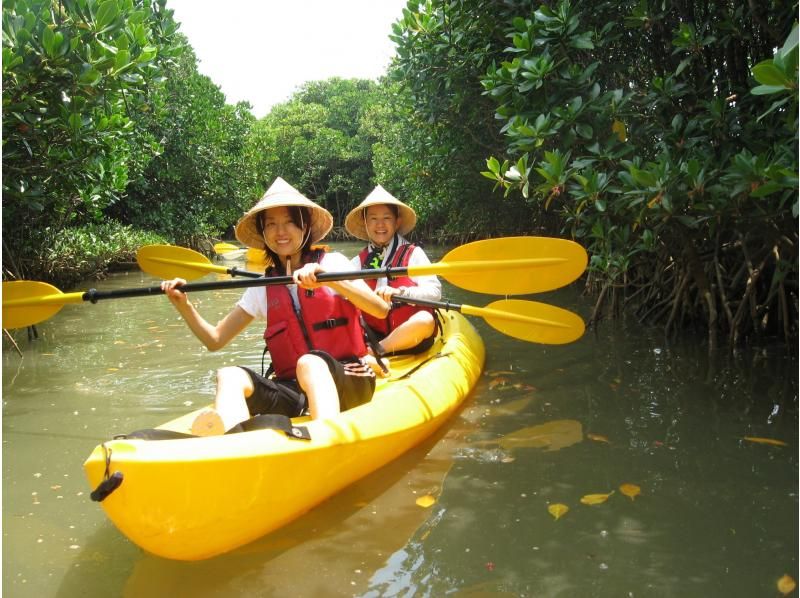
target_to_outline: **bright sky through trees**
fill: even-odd
[[[294,0],[290,2],[270,0],[168,0],[167,6],[175,11],[175,18],[181,25],[180,31],[187,36],[199,59],[199,71],[208,76],[221,88],[229,103],[249,101],[257,118],[263,117],[274,104],[284,101],[304,82],[334,77],[375,79],[384,73],[394,52],[394,45],[389,39],[391,24],[401,16],[406,0]]]

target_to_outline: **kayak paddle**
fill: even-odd
[[[525,341],[543,344],[565,344],[573,342],[583,335],[585,328],[583,320],[576,313],[547,304],[532,301],[513,299],[498,300],[482,308],[469,305],[392,296],[393,303],[404,303],[425,306],[440,309],[457,311],[463,314],[481,317],[493,328],[509,336]]]
[[[242,248],[234,244],[225,242],[218,242],[213,247],[216,254],[222,254],[240,250]]]
[[[347,277],[332,280],[363,279],[402,276],[440,275],[453,285],[478,293],[512,295],[536,293],[557,289],[576,280],[585,270],[588,257],[583,247],[569,240],[544,237],[509,237],[477,241],[457,247],[446,254],[439,262],[425,265],[347,272]],[[137,253],[137,260],[143,271],[158,277],[169,279],[178,277],[190,280],[201,277],[206,272],[216,272],[244,276],[259,275],[212,264],[205,256],[189,249],[167,245],[143,246]]]
[[[495,302],[485,308],[441,302],[430,302],[393,298],[394,300],[456,310],[464,314],[482,317],[495,329],[518,339],[547,344],[559,344],[571,342],[583,333],[583,322],[578,316],[568,311],[541,303],[519,300],[503,300]],[[17,281],[3,282],[3,328],[9,329],[26,327],[50,318],[66,304],[89,302],[94,303],[98,300],[160,295],[164,293],[160,286],[100,291],[93,289],[83,292],[64,293],[52,285],[42,282],[21,280]],[[267,284],[287,284],[293,281],[290,276],[265,279],[234,280],[203,283],[188,283],[181,288],[187,292],[235,287],[263,286]],[[318,279],[342,279],[342,273],[326,273],[318,275]]]

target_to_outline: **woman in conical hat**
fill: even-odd
[[[294,417],[308,411],[313,418],[329,417],[370,400],[375,386],[374,372],[364,359],[367,353],[359,320],[360,310],[378,318],[388,313],[388,305],[361,280],[318,283],[315,275],[328,271],[349,271],[351,263],[342,255],[311,247],[328,233],[334,223],[330,213],[304,196],[279,177],[255,206],[240,219],[235,230],[236,237],[247,246],[265,250],[270,264],[265,276],[291,275],[296,284],[249,287],[233,309],[214,326],[200,315],[180,288],[186,281],[179,278],[161,283],[165,293],[198,339],[211,351],[221,349],[257,317],[267,320],[265,339],[271,355],[275,377],[268,377],[244,367],[225,367],[217,371],[217,390],[214,408],[205,411],[193,422],[192,431],[198,435],[222,434],[258,413],[276,413]]]
[[[430,260],[420,247],[410,243],[404,236],[412,231],[416,223],[416,215],[413,209],[397,199],[382,187],[378,185],[357,207],[350,211],[345,220],[345,228],[353,236],[368,241],[368,245],[352,261],[353,266],[360,269],[377,269],[389,267],[404,267],[430,264]],[[392,306],[389,314],[383,318],[364,314],[367,325],[381,337],[377,351],[387,354],[424,352],[435,342],[436,324],[432,310],[407,304]],[[441,284],[436,276],[402,276],[388,281],[386,277],[366,282],[388,304],[395,295],[411,298],[438,301],[441,297]]]

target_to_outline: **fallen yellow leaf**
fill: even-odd
[[[610,442],[606,436],[596,434],[588,433],[587,438],[597,442],[609,443],[610,445]]]
[[[583,496],[580,500],[581,504],[591,505],[595,505],[603,503],[607,501],[610,496],[614,494],[614,490],[607,494],[590,494]]]
[[[428,494],[417,499],[416,504],[421,507],[426,508],[436,503],[436,498]]]
[[[627,496],[633,501],[635,497],[641,494],[641,489],[638,485],[627,483],[625,483],[619,486],[620,491],[623,495]]]
[[[751,437],[747,436],[743,438],[744,440],[755,443],[766,444],[776,446],[787,446],[787,443],[779,440],[769,438],[757,437]]]
[[[563,504],[559,503],[555,503],[548,506],[548,512],[557,520],[564,515],[569,511],[569,507]]]
[[[787,595],[793,591],[796,587],[795,581],[792,577],[787,574],[785,574],[778,580],[777,585],[778,591],[782,593],[783,595]]]

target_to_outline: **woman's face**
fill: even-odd
[[[384,204],[371,206],[366,209],[365,219],[365,223],[367,234],[371,242],[375,245],[381,247],[389,244],[393,238],[399,226],[399,220],[388,206]]]
[[[263,216],[265,242],[271,251],[281,257],[290,257],[300,252],[303,242],[304,230],[293,222],[289,209],[285,207],[277,207],[266,210]],[[303,224],[308,227],[308,222]]]

